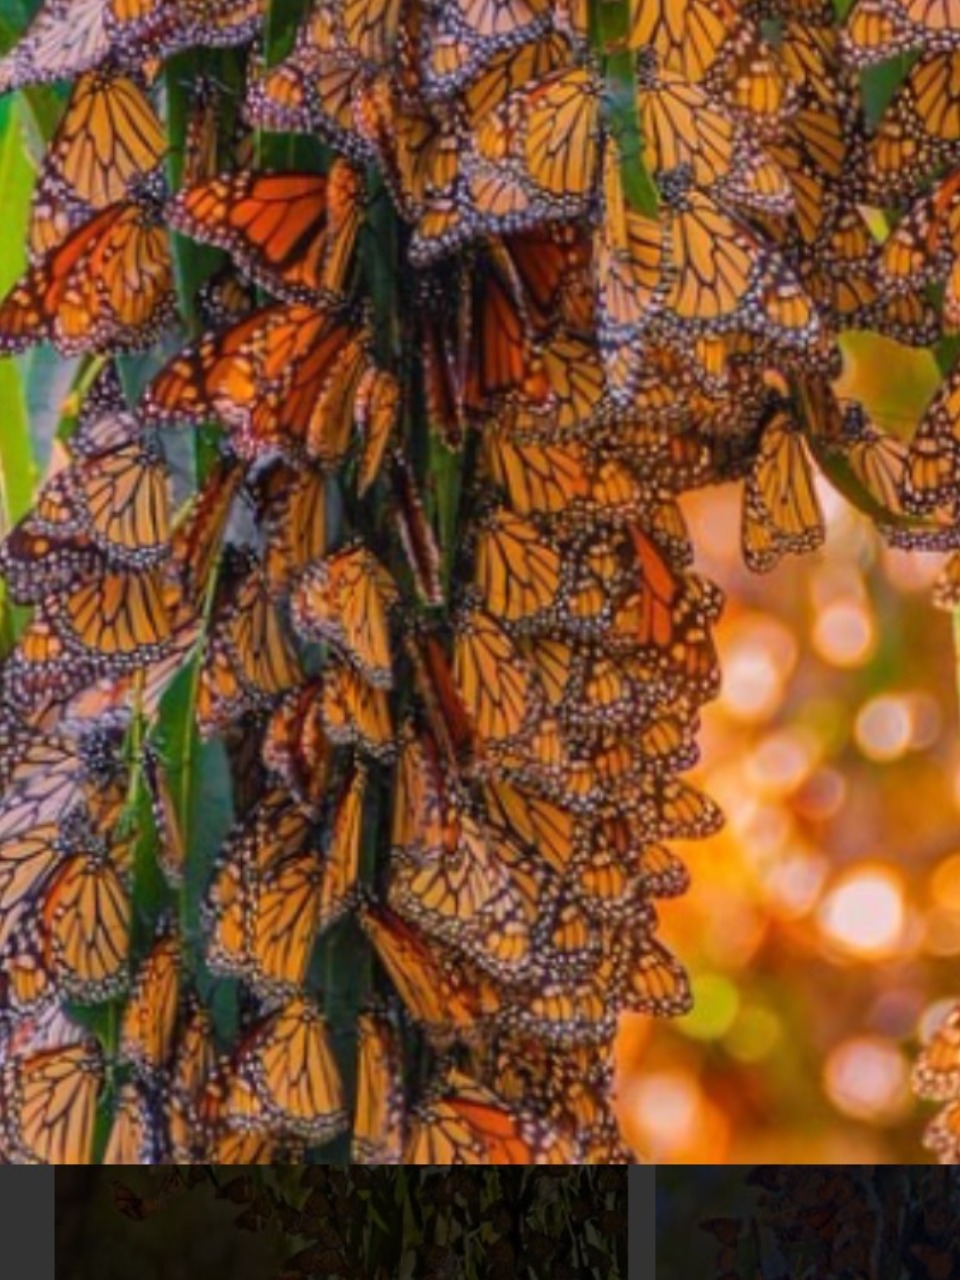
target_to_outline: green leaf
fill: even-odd
[[[21,126],[21,108],[16,97],[0,100],[0,189],[4,197],[4,233],[0,240],[0,291],[6,292],[19,277],[25,265],[25,237],[35,172],[25,151]],[[0,433],[0,529],[6,529],[24,514],[32,501],[36,472],[31,440],[22,360],[2,359],[0,363],[0,403],[4,408],[3,429]]]

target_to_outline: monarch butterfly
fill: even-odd
[[[142,768],[150,796],[152,816],[157,840],[157,861],[168,883],[176,889],[182,886],[186,860],[186,846],[168,775],[157,751],[148,744],[142,753]]]
[[[599,1069],[592,1051],[572,1046],[561,1056],[529,1038],[511,1035],[500,1040],[490,1084],[506,1101],[536,1108],[539,1113],[552,1116],[558,1125],[576,1135],[585,1161],[594,1153],[606,1163],[613,1157],[610,1151],[593,1151],[604,1142],[604,1136],[599,1130],[609,1122],[606,1068]],[[604,1177],[599,1185],[607,1190],[614,1188]],[[612,1173],[612,1178],[619,1180],[619,1173]]]
[[[960,1153],[960,1100],[955,1100],[944,1106],[927,1126],[923,1134],[923,1144],[938,1157],[941,1164],[955,1164]]]
[[[561,585],[561,550],[543,537],[532,522],[504,508],[494,507],[477,521],[473,530],[475,548],[474,581],[485,608],[499,620],[516,623],[541,618],[553,611]]]
[[[402,1161],[406,1106],[402,1074],[400,1032],[396,1021],[387,1011],[376,1008],[361,1011],[357,1019],[358,1050],[357,1055],[357,1092],[351,1142],[351,1161],[360,1164],[398,1164]]]
[[[74,1029],[73,1042],[43,1047],[30,1047],[7,1054],[1,1078],[4,1104],[4,1133],[6,1155],[15,1162],[38,1164],[88,1164],[92,1162],[94,1131],[97,1103],[104,1081],[103,1057],[97,1041],[90,1037],[81,1037]]]
[[[541,0],[504,0],[492,5],[483,5],[474,0],[456,0],[453,4],[425,14],[419,24],[419,53],[423,80],[422,91],[427,99],[445,99],[462,88],[484,70],[495,55],[518,44],[524,44],[546,34],[550,20],[550,7]]]
[[[396,450],[391,459],[390,476],[395,503],[394,521],[406,559],[411,571],[415,590],[423,603],[438,608],[444,603],[444,589],[440,574],[441,556],[432,525],[427,516],[410,467],[402,453]]]
[[[103,1156],[103,1163],[109,1165],[149,1165],[159,1163],[165,1156],[162,1126],[162,1109],[156,1093],[138,1079],[122,1083],[118,1092],[110,1130]],[[137,1219],[145,1216],[142,1200],[118,1181],[113,1188],[115,1201],[120,1211],[129,1217]]]
[[[251,278],[275,295],[291,302],[329,303],[341,300],[355,245],[362,200],[359,173],[345,161],[337,160],[326,176],[309,173],[256,173],[245,170],[207,180],[179,192],[167,206],[169,224],[187,236],[226,250],[234,262]]]
[[[789,44],[790,32],[781,30],[779,42],[768,38],[761,23],[744,23],[726,44],[706,77],[706,86],[738,124],[745,126],[764,140],[775,141],[787,131],[802,99],[801,86],[783,53],[782,43]]]
[[[592,644],[567,646],[562,642],[547,639],[538,646],[545,659],[540,668],[544,684],[562,723],[575,732],[591,731],[602,727],[617,731],[647,722],[665,688],[654,663],[638,654],[607,655],[601,645]],[[555,683],[552,695],[549,686],[550,678]]]
[[[508,846],[505,839],[495,840],[450,780],[441,778],[438,760],[432,759],[427,739],[409,739],[401,753],[393,836],[394,854],[388,901],[395,911],[418,926],[429,937],[465,952],[496,978],[515,980],[533,964],[531,929],[543,880],[518,848]],[[434,774],[429,784],[410,775],[429,768]]]
[[[37,603],[56,593],[70,590],[76,583],[97,573],[103,565],[103,558],[86,537],[64,535],[55,539],[38,530],[38,523],[31,512],[0,541],[0,571],[11,597],[19,603]]]
[[[841,38],[844,55],[853,67],[865,68],[917,48],[926,51],[948,51],[960,45],[960,8],[953,0],[858,0],[849,13]]]
[[[68,595],[48,598],[34,619],[43,618],[63,647],[80,658],[94,661],[112,673],[121,673],[162,659],[169,648],[172,634],[163,578],[158,569],[135,573],[102,565],[98,576],[79,586],[73,583]]]
[[[165,147],[163,128],[153,108],[135,80],[127,76],[92,70],[78,78],[57,129],[47,148],[33,197],[28,234],[28,247],[34,264],[98,211],[128,198],[137,187],[149,186],[151,179],[158,178]]]
[[[19,352],[37,342],[50,341],[63,355],[136,350],[149,345],[176,318],[170,255],[166,232],[149,203],[118,202],[106,206],[31,266],[0,303],[0,352]]]
[[[654,778],[643,779],[636,789],[635,800],[637,817],[649,821],[648,832],[650,840],[677,839],[704,839],[720,830],[724,822],[723,813],[714,801],[696,788],[677,778]]]
[[[110,823],[122,806],[125,794],[124,772],[118,756],[119,739],[113,731],[98,727],[75,734],[64,732],[34,733],[14,729],[8,732],[0,758],[0,847],[44,825],[59,825],[72,810],[84,806],[101,822]]]
[[[229,264],[208,277],[200,286],[194,298],[194,304],[198,321],[205,331],[226,328],[247,316],[255,309],[256,301],[254,286]]]
[[[323,727],[330,741],[338,745],[355,745],[362,751],[380,760],[391,760],[395,751],[394,731],[389,702],[384,688],[368,683],[354,668],[339,662],[328,662],[323,674],[320,712]]]
[[[834,323],[841,328],[874,328],[902,342],[914,345],[927,345],[939,337],[940,323],[936,311],[916,288],[889,296],[878,280],[879,251],[857,207],[841,209],[820,232],[818,248],[821,257],[804,271],[805,284],[814,298],[832,314]],[[824,262],[832,265],[829,271],[822,270]]]
[[[842,457],[865,492],[866,504],[876,504],[875,520],[878,531],[893,545],[907,548],[940,550],[955,545],[955,522],[947,512],[933,512],[924,520],[911,519],[903,504],[903,491],[909,450],[904,440],[875,428],[858,404],[852,403],[843,407],[842,434],[836,443]]]
[[[296,464],[306,459],[335,466],[349,447],[355,389],[367,365],[367,333],[328,314],[300,304],[279,303],[260,309],[223,332],[209,334],[170,361],[147,387],[140,408],[150,422],[196,425],[214,418],[230,427],[233,446],[242,459],[255,461],[266,452],[278,450]]]
[[[667,247],[659,221],[628,208],[621,178],[621,152],[613,140],[606,140],[603,157],[603,213],[595,235],[595,268],[597,299],[597,329],[610,392],[619,401],[627,400],[635,391],[641,364],[637,354],[638,339],[651,330],[662,311],[669,280],[666,270]]]
[[[186,1163],[202,1156],[211,1136],[201,1114],[201,1105],[205,1089],[214,1076],[217,1060],[212,1024],[208,1011],[193,993],[188,993],[175,1047],[166,1115],[170,1152],[173,1159]]]
[[[474,607],[461,613],[456,625],[453,649],[453,679],[465,709],[481,742],[490,745],[514,742],[529,736],[543,701],[534,669],[522,657],[516,644],[497,620],[482,608]]]
[[[165,0],[66,0],[45,0],[22,39],[0,63],[0,92],[32,83],[71,78],[110,59],[135,69],[148,59],[164,55],[193,44],[224,45],[242,44],[253,36],[263,17],[263,0],[228,0],[223,4],[208,0],[188,0],[184,5]]]
[[[408,221],[427,221],[435,233],[457,220],[452,191],[460,170],[457,119],[449,114],[430,110],[419,98],[404,93],[391,77],[380,74],[365,82],[359,90],[354,106],[356,124],[367,146],[377,154],[384,177],[398,209]]]
[[[219,168],[218,160],[221,147],[221,125],[226,96],[223,88],[213,77],[199,73],[191,86],[182,149],[182,160],[180,168],[180,182],[182,186],[192,186],[214,178]]]
[[[419,1165],[571,1163],[578,1159],[576,1144],[552,1124],[509,1104],[488,1088],[459,1070],[451,1069],[431,1087],[411,1116],[409,1135],[404,1150],[404,1163]]]
[[[446,963],[442,952],[419,931],[386,906],[362,900],[358,912],[358,917],[389,977],[412,1017],[424,1026],[431,1040],[440,1045],[449,1043],[458,1035],[468,1035],[483,1022],[496,1015],[501,1005],[500,996],[491,982],[473,972],[468,962],[454,967]]]
[[[595,823],[585,823],[578,847],[578,857],[583,857],[588,865],[595,858],[611,858],[638,880],[644,894],[652,898],[677,896],[685,892],[689,884],[689,871],[679,857],[665,845],[651,842],[636,832],[628,819],[618,815],[610,815]]]
[[[317,0],[297,30],[292,50],[281,61],[268,68],[259,56],[250,67],[243,114],[252,127],[285,132],[318,132],[339,150],[360,160],[369,159],[369,147],[356,124],[356,105],[371,71],[365,63],[362,36],[358,45],[353,42],[365,24],[370,35],[380,24],[366,24],[369,8],[361,16],[355,4],[350,14],[324,0]]]
[[[532,849],[558,876],[567,870],[575,851],[576,820],[569,810],[521,786],[502,778],[492,778],[485,781],[482,788],[487,823],[495,833],[504,832],[511,841],[523,848]]]
[[[914,193],[930,172],[955,162],[960,155],[960,131],[951,105],[960,86],[960,47],[948,52],[927,51],[914,63],[880,121],[868,145],[866,161],[867,196],[876,203],[887,204]]]
[[[701,86],[689,83],[681,74],[658,66],[656,53],[650,48],[639,55],[637,86],[638,115],[648,163],[653,174],[687,165],[694,185],[715,195],[719,200],[757,212],[782,215],[792,212],[795,201],[786,175],[754,139],[753,132],[733,119]]]
[[[40,922],[46,966],[57,988],[69,997],[81,1000],[99,1000],[111,998],[126,987],[132,908],[130,893],[130,843],[116,842],[112,848],[88,828],[74,835],[42,895]]]
[[[219,614],[203,660],[197,710],[201,732],[208,734],[251,709],[259,709],[269,704],[272,699],[303,679],[299,664],[260,566],[254,566],[244,576],[230,602]]]
[[[113,563],[142,568],[162,561],[168,554],[169,532],[169,499],[166,468],[160,452],[144,443],[132,441],[109,451],[89,453],[55,474],[38,492],[32,511],[18,526],[23,535],[31,535],[35,544],[49,539],[54,557],[63,539],[65,553],[75,538],[78,551],[88,542]]]
[[[283,696],[268,721],[262,749],[262,758],[266,767],[278,775],[304,809],[317,813],[329,787],[332,749],[324,731],[321,705],[322,687],[320,682],[313,680],[293,689]]]
[[[292,994],[303,987],[317,936],[326,921],[323,917],[322,889],[325,867],[318,849],[306,844],[301,847],[278,841],[268,860],[262,855],[251,862],[250,871],[255,880],[250,887],[252,921],[248,924],[250,956],[245,973],[256,991],[270,995],[281,993]]]
[[[398,599],[398,591],[390,575],[368,548],[356,543],[313,563],[300,578],[291,596],[291,613],[294,626],[302,637],[317,641],[326,640],[335,645],[372,685],[384,688],[392,687],[393,677],[387,613]]]
[[[206,596],[213,566],[221,549],[233,502],[244,480],[244,469],[233,456],[226,456],[213,466],[195,495],[186,514],[170,537],[170,569],[188,609],[198,612]]]
[[[636,567],[640,572],[640,583],[630,587],[616,610],[608,643],[620,636],[627,642],[628,652],[637,650],[650,656],[664,675],[680,675],[699,699],[708,699],[715,692],[718,679],[718,663],[708,624],[718,616],[721,605],[719,597],[692,574],[677,573],[655,539],[635,524],[630,530]]]
[[[693,999],[688,976],[685,970],[664,945],[651,936],[630,943],[624,992],[624,1007],[630,1010],[648,1013],[663,1017],[675,1017],[688,1013],[692,1007]]]
[[[261,1107],[268,1125],[279,1126],[313,1144],[327,1142],[349,1123],[344,1109],[342,1087],[330,1044],[326,1021],[314,1004],[304,996],[293,996],[250,1031],[239,1045],[235,1061],[235,1075],[252,1093]]]
[[[960,1094],[960,1009],[954,1008],[935,1029],[930,1039],[922,1048],[913,1069],[912,1081],[914,1089],[922,1097],[937,1101],[947,1101]]]
[[[742,512],[742,542],[745,561],[753,571],[762,572],[772,569],[785,552],[801,553],[812,550],[822,543],[825,533],[822,511],[815,491],[809,458],[802,435],[784,411],[777,411],[763,429],[755,461],[746,483]]]
[[[883,245],[879,263],[885,284],[890,291],[898,295],[914,289],[919,285],[946,279],[942,310],[945,331],[953,332],[960,328],[960,174],[951,173],[912,205]]]
[[[692,4],[680,0],[631,0],[629,42],[631,48],[653,47],[664,66],[678,70],[689,82],[699,82],[710,69],[739,17],[737,6],[732,0],[693,0]]]
[[[251,816],[240,820],[233,828],[218,856],[202,907],[202,917],[207,935],[206,959],[213,972],[249,976],[252,971],[259,899],[265,874],[287,857],[305,854],[308,874],[303,876],[298,905],[303,909],[303,891],[311,889],[309,874],[310,862],[320,865],[316,852],[308,847],[311,829],[308,816],[280,790],[271,790],[262,798]],[[308,896],[305,917],[308,925],[316,918],[316,897],[314,893],[312,912]],[[293,952],[294,962],[300,972],[301,951]],[[276,944],[282,949],[285,940],[279,938]]]
[[[130,997],[124,1009],[121,1022],[118,1055],[121,1061],[130,1063],[142,1077],[149,1081],[161,1077],[168,1064],[173,1050],[180,999],[181,975],[181,951],[178,933],[171,923],[164,922],[150,951],[139,967]]]
[[[11,935],[32,907],[37,889],[45,884],[61,860],[62,852],[58,842],[59,825],[47,822],[34,825],[25,825],[25,829],[6,836],[0,846],[0,947],[5,948]]]
[[[558,516],[580,499],[585,498],[589,490],[584,447],[574,444],[529,443],[515,441],[502,427],[492,426],[482,432],[480,447],[481,465],[484,471],[503,491],[511,507],[519,516],[542,515]]]
[[[21,40],[0,62],[0,91],[7,91],[31,83],[71,78],[96,66],[110,56],[137,68],[153,51],[151,45],[166,18],[157,0],[138,0],[133,4],[121,6],[116,0],[73,0],[48,0],[39,10]],[[136,47],[139,41],[146,41],[146,47]]]
[[[947,559],[934,583],[932,594],[933,603],[939,608],[947,610],[952,610],[960,604],[960,553],[953,552]]]
[[[400,408],[401,386],[393,374],[371,365],[363,376],[357,389],[354,413],[356,426],[361,440],[362,450],[357,476],[357,495],[362,498],[377,478],[396,426]]]
[[[618,961],[610,954],[599,954],[586,974],[572,980],[564,973],[548,976],[534,987],[512,994],[511,1003],[504,1016],[503,1022],[516,1032],[533,1037],[554,1048],[606,1043],[613,1033],[616,1015],[610,1001]]]
[[[770,249],[762,245],[745,224],[723,210],[707,193],[689,187],[690,173],[685,166],[662,177],[660,187],[664,200],[664,220],[671,247],[671,270],[675,275],[664,304],[670,313],[687,331],[713,335],[737,330],[788,351],[813,352],[821,334],[820,320],[796,277]]]
[[[86,457],[119,448],[142,436],[140,425],[128,408],[127,401],[123,393],[116,365],[113,360],[107,360],[88,387],[82,401],[74,430],[69,441],[71,453],[76,458]]]
[[[960,413],[960,364],[956,364],[948,373],[927,407],[910,444],[903,484],[903,503],[909,512],[922,515],[938,508],[954,509],[956,499],[957,466],[960,461],[956,428]]]
[[[320,893],[320,920],[322,929],[338,919],[353,905],[358,883],[364,808],[368,775],[366,767],[361,763],[356,763],[348,775],[338,798],[331,826],[328,846],[325,853]]]
[[[410,256],[415,265],[424,266],[473,235],[478,224],[489,233],[513,233],[540,223],[582,216],[594,191],[599,99],[597,80],[586,70],[568,66],[522,84],[483,116],[476,124],[461,162],[463,181],[455,188],[453,217],[445,217],[435,229],[427,216],[421,219],[411,239]]]
[[[322,472],[292,468],[279,462],[264,479],[264,526],[266,542],[264,573],[271,590],[276,596],[282,596],[310,563],[321,558],[326,550],[326,479]]]

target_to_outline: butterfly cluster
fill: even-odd
[[[928,1125],[924,1138],[925,1145],[936,1154],[942,1164],[960,1164],[960,1008],[954,1007],[935,1029],[920,1051],[913,1068],[913,1088],[920,1097],[942,1104],[938,1113]]]
[[[700,1228],[716,1240],[715,1277],[719,1280],[738,1280],[746,1274],[762,1278],[779,1274],[827,1278],[908,1276],[912,1280],[953,1280],[960,1272],[960,1254],[952,1227],[957,1212],[960,1187],[949,1170],[866,1167],[806,1170],[798,1167],[758,1166],[746,1175],[746,1185],[753,1189],[754,1213],[749,1217],[710,1218],[700,1223]]]
[[[563,1162],[625,1159],[612,1109],[612,1042],[621,1011],[676,1017],[692,1004],[687,973],[657,937],[657,901],[685,890],[687,870],[665,842],[716,832],[720,810],[681,776],[695,761],[699,708],[717,693],[719,590],[696,572],[678,497],[717,479],[742,481],[744,559],[757,571],[823,540],[815,463],[902,546],[957,546],[951,379],[909,448],[835,395],[840,330],[865,327],[922,346],[952,326],[953,296],[934,306],[928,283],[954,268],[951,185],[917,191],[957,150],[948,85],[958,45],[942,4],[861,0],[844,25],[824,0],[636,0],[620,6],[569,0],[317,0],[297,17],[259,0],[46,0],[0,67],[0,90],[73,81],[35,184],[25,273],[0,304],[0,352],[46,343],[82,364],[68,457],[0,547],[8,594],[34,611],[1,666],[6,737],[0,757],[0,967],[3,1002],[2,1149],[10,1160],[249,1163],[298,1157],[348,1133],[357,1162]],[[235,822],[214,860],[191,839],[178,760],[157,729],[186,668],[192,675],[188,739],[221,740],[230,761]],[[865,120],[859,68],[908,48],[922,53],[876,130]],[[327,1007],[317,945],[345,937],[365,996],[356,1009]],[[923,201],[881,246],[862,210],[917,196]],[[210,62],[184,101],[169,67],[196,46]],[[211,264],[194,296],[186,296],[174,243]],[[134,355],[167,345],[133,398]],[[144,912],[140,886],[153,875],[161,909]],[[175,104],[186,116],[182,147],[169,148]],[[77,1006],[116,1009],[114,1023],[80,1018]],[[188,484],[179,463],[194,440]]]
[[[541,1169],[532,1178],[515,1169],[369,1169],[311,1165],[277,1170],[251,1169],[234,1177],[209,1166],[176,1167],[154,1174],[139,1192],[118,1178],[111,1179],[115,1209],[138,1224],[156,1216],[169,1248],[178,1248],[177,1231],[209,1211],[212,1185],[221,1222],[226,1209],[235,1206],[234,1229],[285,1238],[279,1280],[327,1276],[385,1279],[411,1271],[427,1280],[450,1280],[474,1264],[493,1280],[510,1280],[521,1260],[536,1274],[571,1280],[601,1272],[613,1279],[625,1274],[627,1246],[627,1177],[624,1168]],[[205,1194],[199,1205],[184,1205],[183,1193],[197,1188]]]

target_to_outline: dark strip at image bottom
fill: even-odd
[[[254,1167],[192,1165],[160,1167],[66,1168],[56,1171],[56,1280],[335,1280],[603,1280],[625,1280],[628,1275],[652,1276],[652,1260],[637,1274],[629,1250],[628,1223],[634,1208],[634,1171],[623,1167],[344,1167],[325,1165]],[[646,1220],[652,1229],[655,1208],[652,1176],[636,1185],[646,1185]]]

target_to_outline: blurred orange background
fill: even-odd
[[[717,637],[725,680],[721,695],[703,714],[701,767],[691,776],[726,809],[726,830],[710,841],[679,847],[694,881],[686,897],[662,904],[663,936],[689,967],[696,997],[695,1012],[671,1024],[633,1015],[624,1019],[618,1044],[619,1108],[625,1136],[640,1156],[661,1162],[734,1163],[918,1162],[930,1160],[919,1140],[930,1108],[912,1098],[908,1074],[919,1041],[960,993],[960,739],[958,735],[958,664],[951,616],[932,607],[929,591],[944,557],[889,550],[862,517],[821,478],[819,490],[828,524],[827,545],[811,556],[789,559],[765,577],[746,571],[739,550],[740,486],[696,494],[686,505],[700,570],[724,587],[728,601]],[[860,400],[883,429],[907,436],[941,377],[932,357],[871,335],[847,334],[841,394]]]

